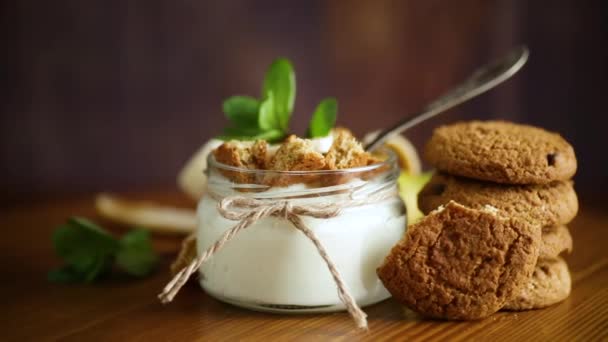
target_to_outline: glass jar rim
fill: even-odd
[[[290,171],[276,170],[250,169],[228,165],[220,162],[216,160],[212,153],[209,154],[207,161],[208,168],[214,168],[221,171],[228,171],[237,172],[245,174],[254,174],[258,175],[263,174],[290,176],[299,176],[308,175],[312,176],[327,175],[346,175],[356,173],[363,173],[381,169],[387,167],[390,169],[396,165],[397,161],[397,155],[391,148],[383,147],[378,150],[381,155],[385,155],[388,157],[380,162],[369,165],[351,168],[331,170]]]

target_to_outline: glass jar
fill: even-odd
[[[351,294],[359,306],[374,304],[390,296],[376,275],[376,270],[390,250],[404,235],[406,228],[405,207],[398,194],[396,181],[399,173],[395,155],[385,150],[387,156],[384,162],[364,167],[342,170],[320,171],[273,171],[240,169],[219,163],[209,156],[207,173],[208,179],[207,191],[199,203],[197,211],[199,222],[196,251],[200,255],[238,222],[224,218],[218,211],[218,203],[223,197],[236,196],[271,202],[286,200],[296,206],[355,203],[361,204],[343,208],[337,216],[328,218],[315,218],[304,215],[300,216],[305,225],[316,235],[339,271]],[[319,252],[311,241],[284,217],[270,216],[259,220],[237,234],[200,267],[200,285],[210,295],[224,302],[256,310],[276,312],[326,312],[346,309],[338,296],[336,284]],[[377,193],[387,194],[376,200],[372,200]]]

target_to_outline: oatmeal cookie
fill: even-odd
[[[526,224],[520,220],[504,217],[494,209],[481,210],[471,209],[451,201],[446,206],[435,211],[410,227],[406,235],[391,251],[377,271],[379,277],[395,299],[423,315],[436,318],[462,320],[480,319],[488,316],[502,308],[504,304],[514,298],[528,281],[537,261],[541,236],[541,230]]]
[[[499,121],[473,121],[439,127],[434,132],[425,149],[425,155],[428,161],[438,169],[452,174],[476,179],[509,184],[546,184],[554,181],[570,179],[575,173],[577,166],[576,158],[572,146],[558,134],[531,126]]]
[[[549,260],[540,260],[537,265],[532,276],[526,285],[522,288],[517,296],[513,299],[507,302],[503,309],[507,310],[518,311],[543,308],[555,304],[564,300],[568,297],[571,291],[571,276],[566,262],[561,258]]]
[[[490,205],[499,209],[507,214],[535,223],[542,227],[567,224],[574,218],[578,210],[578,200],[571,181],[556,181],[549,184],[539,185],[507,185],[474,180],[461,177],[452,176],[444,173],[436,172],[420,193],[418,199],[420,209],[426,214],[452,200],[469,207],[480,209],[486,205]]]
[[[539,255],[539,259],[554,259],[564,252],[571,253],[573,246],[573,240],[567,227],[563,225],[559,226],[551,227],[544,227],[542,230],[542,240]]]

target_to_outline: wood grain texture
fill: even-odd
[[[543,310],[514,313],[498,313],[485,320],[472,322],[445,322],[420,319],[391,300],[366,308],[369,317],[370,331],[357,331],[347,313],[315,315],[275,315],[248,311],[219,302],[204,294],[195,282],[186,286],[172,304],[163,306],[156,300],[156,295],[169,278],[166,268],[179,244],[178,238],[155,237],[155,247],[163,255],[163,266],[153,277],[142,280],[115,277],[95,285],[62,285],[46,282],[46,272],[58,264],[50,243],[50,236],[55,226],[74,213],[94,218],[93,196],[74,199],[56,200],[1,210],[2,228],[7,233],[0,243],[3,304],[0,319],[3,323],[2,340],[16,341],[43,340],[91,341],[104,340],[118,341],[199,340],[413,340],[521,340],[591,341],[608,340],[608,255],[604,246],[608,238],[608,214],[583,207],[579,216],[570,226],[574,241],[574,252],[566,258],[573,273],[573,291],[569,299],[562,303]],[[178,195],[162,194],[134,194],[140,198],[149,198],[174,204],[189,204]]]

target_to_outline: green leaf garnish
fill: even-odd
[[[223,111],[231,122],[236,125],[248,127],[258,127],[258,115],[260,103],[257,99],[247,96],[233,96],[224,101],[223,106]]]
[[[224,140],[253,140],[262,139],[272,143],[279,141],[287,136],[289,132],[289,123],[294,108],[296,93],[296,81],[295,72],[291,62],[284,58],[277,58],[269,67],[265,75],[262,90],[262,100],[247,96],[233,96],[223,102],[223,111],[232,124],[218,138]],[[312,117],[308,131],[310,137],[323,137],[328,135],[336,122],[337,108],[337,101],[332,98],[327,98],[320,103]]]
[[[68,222],[57,229],[53,235],[53,241],[57,255],[62,258],[72,271],[80,275],[83,280],[87,281],[91,281],[97,278],[107,270],[102,267],[107,264],[106,260],[112,258],[119,248],[119,244],[113,237],[91,222],[83,218],[75,217],[68,220]]]
[[[48,279],[57,282],[92,282],[99,279],[105,274],[109,273],[115,260],[120,256],[120,266],[126,265],[139,265],[138,267],[123,267],[127,273],[138,276],[142,274],[142,270],[149,268],[152,262],[156,263],[157,259],[152,250],[148,239],[137,235],[130,237],[132,233],[127,234],[120,242],[96,224],[84,218],[75,217],[69,219],[66,223],[58,228],[54,233],[52,239],[57,254],[64,262],[64,266],[48,273]],[[147,260],[146,266],[140,266],[145,263],[140,260]]]
[[[294,69],[290,61],[284,58],[278,58],[269,67],[265,76],[262,93],[266,98],[271,91],[274,97],[274,109],[275,115],[279,124],[278,128],[287,131],[289,120],[293,111],[294,107],[296,92],[296,81]]]
[[[150,273],[154,268],[158,261],[158,257],[154,252],[151,246],[148,231],[139,229],[128,232],[120,241],[120,249],[116,256],[116,262],[119,267],[128,273],[135,276],[144,276]]]
[[[320,102],[313,114],[309,127],[308,131],[309,137],[313,138],[318,137],[324,137],[328,135],[335,124],[337,116],[337,102],[335,98],[326,98]]]
[[[259,110],[258,122],[258,126],[263,130],[280,129],[280,124],[278,118],[275,114],[275,104],[272,90],[267,93],[266,99],[261,103]]]

